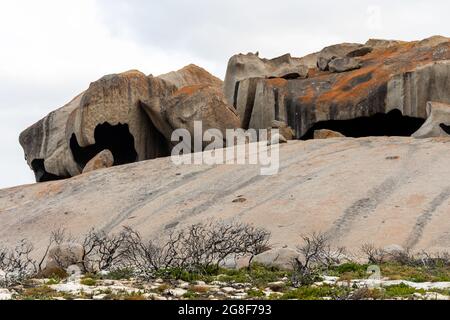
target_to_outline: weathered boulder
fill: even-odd
[[[90,160],[106,149],[110,150],[116,165],[151,159],[169,155],[171,147],[170,136],[174,128],[162,114],[162,105],[182,86],[200,85],[214,88],[216,93],[222,90],[222,81],[196,65],[189,65],[181,70],[158,77],[146,76],[142,73],[134,70],[123,73],[108,75],[92,83],[87,90],[63,107],[53,112],[20,134],[20,142],[25,152],[25,156],[29,165],[35,173],[37,182],[61,179],[81,174]],[[109,166],[110,159],[102,164],[94,161],[95,165]],[[195,120],[202,120],[203,112]],[[221,122],[220,116],[216,118],[217,122]],[[85,172],[93,169],[89,166]]]
[[[293,249],[289,248],[276,248],[262,253],[254,257],[252,262],[255,263],[261,264],[267,267],[271,267],[276,268],[283,270],[292,270],[294,266],[295,260],[300,256],[299,252]]]
[[[371,128],[371,135],[400,135],[409,136],[419,129],[426,117],[426,102],[437,101],[450,104],[450,92],[448,88],[448,79],[450,75],[450,41],[440,38],[437,40],[423,41],[421,46],[418,42],[372,41],[365,45],[351,44],[338,45],[326,48],[318,55],[332,59],[336,55],[345,56],[351,52],[371,45],[373,51],[357,58],[363,67],[346,72],[337,73],[310,71],[307,79],[270,79],[255,77],[240,81],[235,93],[235,106],[244,128],[263,129],[269,127],[273,120],[285,122],[295,131],[295,138],[299,139],[305,136],[317,124],[321,124],[320,129],[332,129],[341,125],[347,125],[346,136],[353,137],[362,137],[367,128]],[[393,122],[390,116],[384,118],[379,115],[388,115],[397,111],[399,115]],[[343,120],[358,120],[357,123],[330,123]]]
[[[287,143],[287,139],[281,134],[280,133],[276,133],[274,134],[269,134],[268,145],[275,145],[280,144]]]
[[[341,44],[333,45],[325,48],[318,54],[317,61],[317,66],[320,70],[324,71],[328,70],[329,64],[333,59],[338,58],[344,57],[348,54],[362,48],[363,46],[362,44],[348,43]]]
[[[114,162],[114,157],[110,150],[103,150],[88,162],[83,170],[83,173],[86,173],[104,168],[108,168],[113,166]]]
[[[240,121],[236,111],[225,102],[222,92],[216,88],[205,85],[198,85],[194,86],[190,86],[180,89],[176,92],[168,99],[164,101],[164,105],[161,111],[162,117],[166,119],[172,130],[183,128],[188,130],[193,138],[194,136],[194,121],[202,121],[202,126],[203,132],[210,129],[215,129],[220,130],[225,140],[226,137],[226,129],[231,129],[240,128]],[[165,137],[170,141],[171,136]],[[205,142],[206,146],[211,142]]]
[[[426,109],[428,117],[426,121],[423,125],[418,131],[413,134],[413,137],[418,138],[424,138],[446,136],[450,136],[450,104],[447,104],[435,102],[428,102]]]
[[[35,173],[37,181],[55,180],[81,174],[87,163],[100,152],[106,149],[111,151],[116,165],[168,156],[173,145],[169,139],[174,129],[185,128],[192,132],[193,120],[203,120],[204,129],[217,128],[223,132],[226,128],[261,129],[271,128],[274,120],[284,123],[294,131],[293,137],[298,139],[312,137],[315,129],[330,129],[341,132],[350,137],[360,137],[366,135],[411,135],[419,129],[427,115],[425,104],[429,101],[450,102],[450,93],[447,85],[450,72],[450,42],[448,38],[436,36],[419,42],[404,42],[385,40],[369,40],[365,45],[345,43],[328,47],[319,52],[300,58],[293,58],[289,54],[270,60],[260,58],[257,54],[237,55],[230,59],[224,85],[225,99],[220,91],[221,82],[201,68],[191,65],[176,72],[157,77],[147,76],[137,71],[132,71],[106,76],[92,83],[89,88],[65,106],[55,111],[23,132],[20,139],[28,163]],[[331,66],[331,71],[347,71],[343,72],[325,72],[311,67],[313,61],[320,64],[321,58],[327,66],[318,67],[324,70]],[[292,137],[287,131],[280,134],[287,139]],[[389,114],[400,113],[393,121]],[[366,134],[367,128],[371,128],[370,134]]]
[[[288,54],[270,60],[260,58],[258,54],[249,53],[245,55],[239,54],[234,56],[229,59],[225,80],[224,90],[226,101],[231,105],[236,105],[236,97],[235,95],[238,89],[239,83],[242,80],[255,77],[272,78],[306,78],[308,75],[308,67],[304,65],[302,60],[293,58]]]
[[[285,123],[281,121],[274,120],[272,123],[272,129],[278,129],[280,134],[287,140],[293,140],[295,133],[292,129],[291,127],[290,127]]]
[[[176,87],[161,79],[146,76],[138,71],[130,71],[120,74],[108,75],[91,84],[88,89],[63,107],[52,112],[46,117],[22,132],[19,139],[25,153],[25,157],[29,165],[35,173],[36,181],[40,182],[70,177],[80,174],[91,159],[104,149],[108,149],[113,153],[116,164],[120,164],[159,157],[169,154],[168,144],[142,110],[142,104],[158,104],[160,100],[176,91]]]
[[[221,89],[223,86],[223,81],[216,77],[211,74],[201,67],[191,64],[182,69],[158,76],[158,78],[162,79],[176,86],[178,89],[186,86],[199,85],[207,85]]]
[[[330,72],[345,72],[361,68],[361,63],[357,60],[353,58],[346,57],[344,58],[336,58],[331,60],[328,65]]]
[[[314,133],[314,139],[325,139],[336,138],[340,138],[345,137],[344,135],[338,132],[330,130],[324,129],[320,130],[316,130]]]
[[[81,99],[80,106],[73,111],[67,122],[66,138],[70,143],[73,155],[81,170],[87,162],[104,149],[109,149],[114,155],[115,164],[121,164],[155,158],[168,155],[168,144],[142,111],[141,104],[152,104],[154,99],[163,99],[175,91],[175,87],[160,79],[152,77],[147,77],[139,71],[130,71],[120,74],[115,74],[106,76],[97,81],[92,83]]]

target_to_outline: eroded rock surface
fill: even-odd
[[[35,173],[37,182],[53,180],[75,176],[90,170],[110,165],[108,161],[99,166],[95,165],[86,167],[89,162],[101,152],[106,149],[112,153],[113,165],[120,165],[169,155],[172,145],[170,140],[172,131],[178,128],[192,127],[191,121],[200,120],[222,129],[239,127],[240,123],[233,111],[223,102],[222,81],[196,65],[189,65],[181,70],[158,77],[148,76],[136,70],[106,76],[90,84],[89,88],[65,106],[53,112],[23,132],[19,138],[28,163]],[[177,104],[180,90],[187,86],[196,86],[209,89],[193,90],[191,97]]]
[[[424,138],[444,136],[450,136],[450,104],[438,103],[432,102],[427,103],[427,112],[428,116],[427,120],[424,124],[418,131],[413,134],[413,137],[418,138]]]
[[[340,73],[310,69],[307,79],[269,79],[247,73],[247,79],[239,81],[236,85],[232,103],[236,108],[244,128],[260,129],[269,127],[273,120],[283,121],[293,128],[297,139],[304,137],[317,124],[331,123],[319,129],[332,129],[338,124],[330,122],[355,119],[359,124],[349,123],[347,136],[354,137],[364,136],[367,128],[375,128],[369,135],[409,136],[419,129],[427,117],[426,105],[429,100],[444,103],[450,103],[449,79],[450,73],[450,39],[443,37],[433,37],[419,42],[406,42],[383,40],[370,40],[365,44],[344,44],[327,47],[317,55],[319,66],[321,57],[326,61],[320,69],[327,69],[330,62],[337,57],[359,56],[354,61],[361,63],[361,68]],[[384,119],[378,115],[386,115],[395,111],[401,114],[392,127],[388,116]],[[241,71],[246,69],[245,64],[240,66]]]
[[[203,132],[209,129],[215,129],[219,130],[224,138],[226,137],[226,129],[240,128],[240,121],[235,109],[227,105],[224,99],[222,92],[216,88],[209,86],[201,85],[185,87],[175,92],[173,96],[165,102],[164,108],[162,110],[163,117],[166,119],[172,130],[181,128],[186,129],[190,132],[192,138],[194,135],[194,121],[202,121],[202,126]]]
[[[66,131],[67,121],[71,113],[80,106],[80,102],[83,96],[83,92],[65,106],[52,112],[47,116],[21,133],[19,140],[24,150],[28,165],[35,171],[36,181],[48,181],[71,176],[78,173],[79,169],[73,158],[69,145],[66,140]]]
[[[186,86],[201,85],[207,85],[221,89],[223,85],[223,81],[216,77],[212,75],[208,72],[202,68],[195,65],[191,64],[177,71],[172,72],[162,75],[158,76],[158,78],[162,79],[174,85],[178,88],[181,88]]]
[[[333,246],[347,246],[350,252],[359,251],[362,244],[369,242],[381,248],[393,244],[418,251],[425,249],[429,252],[447,251],[450,246],[448,231],[450,227],[450,169],[448,162],[450,155],[450,138],[417,139],[410,137],[371,137],[355,139],[346,138],[321,140],[293,141],[280,145],[280,169],[278,175],[262,176],[258,165],[225,165],[219,166],[197,165],[175,166],[169,157],[104,169],[69,179],[0,190],[0,239],[4,246],[15,246],[22,238],[30,239],[36,248],[46,248],[50,232],[61,228],[69,230],[76,237],[86,234],[93,226],[106,232],[120,232],[123,226],[129,226],[141,232],[144,237],[155,238],[166,232],[210,219],[236,219],[266,228],[272,233],[271,243],[279,247],[288,246],[295,249],[299,242],[299,235],[307,235],[316,232],[327,232],[331,237]],[[233,202],[239,196],[243,196],[246,202]]]
[[[169,155],[174,145],[170,138],[175,129],[188,129],[192,136],[194,121],[203,121],[203,129],[218,129],[223,134],[226,128],[263,129],[271,128],[274,121],[286,124],[278,127],[286,139],[312,139],[316,130],[326,129],[340,132],[349,137],[378,136],[410,136],[420,129],[428,116],[426,106],[428,102],[450,103],[449,79],[450,75],[450,39],[440,36],[435,36],[421,41],[405,42],[390,40],[370,40],[365,44],[344,43],[327,47],[320,51],[298,59],[288,54],[270,60],[261,58],[257,54],[235,55],[230,59],[224,83],[200,67],[190,65],[180,70],[156,77],[133,71],[106,76],[92,83],[89,88],[65,106],[53,112],[23,132],[20,139],[28,163],[35,173],[37,181],[57,180],[81,174],[88,162],[106,148],[113,154],[115,166]],[[434,114],[416,136],[428,136],[445,135],[447,123],[431,124],[438,115]]]
[[[288,54],[272,59],[266,59],[260,58],[258,54],[248,53],[247,55],[239,54],[232,57],[229,60],[226,74],[224,87],[224,91],[226,99],[229,104],[233,104],[236,99],[235,95],[239,89],[237,86],[239,85],[239,81],[254,77],[271,78],[306,78],[308,75],[308,68],[301,59],[292,58],[290,54]]]

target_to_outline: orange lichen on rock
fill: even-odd
[[[198,91],[209,86],[205,85],[193,85],[191,86],[187,86],[182,88],[178,90],[174,93],[174,96],[185,95],[191,95]]]
[[[335,101],[336,103],[343,102],[347,102],[362,96],[367,95],[368,91],[376,87],[378,83],[381,79],[372,73],[377,72],[377,67],[375,66],[365,68],[356,70],[343,75],[337,82],[330,91],[324,93],[318,97],[317,103],[329,101]],[[353,85],[354,82],[360,82],[356,85]],[[367,79],[367,81],[363,80]]]
[[[311,73],[310,80],[325,81],[333,82],[329,90],[324,90],[320,92],[309,89],[306,90],[307,94],[298,99],[305,103],[309,103],[314,100],[318,105],[332,102],[336,104],[356,103],[361,99],[365,97],[369,97],[371,92],[376,89],[387,84],[387,83],[393,75],[405,73],[424,65],[431,63],[435,60],[433,52],[430,48],[426,49],[416,47],[416,42],[411,42],[407,43],[401,43],[395,46],[384,49],[377,49],[370,53],[360,59],[363,65],[361,69],[351,71],[335,75],[323,72]],[[440,45],[450,47],[450,42]],[[450,50],[448,50],[448,57],[450,60]]]
[[[322,73],[319,69],[315,68],[310,68],[308,72],[308,77],[315,77],[320,74]]]
[[[287,85],[288,82],[289,81],[283,78],[271,78],[273,79],[268,79],[267,82],[269,85],[276,86],[283,86]]]
[[[305,91],[304,95],[303,95],[299,98],[299,102],[306,103],[304,104],[309,104],[313,102],[315,98],[315,92],[313,86],[308,86]]]

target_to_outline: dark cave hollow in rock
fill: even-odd
[[[67,178],[68,177],[61,177],[50,173],[46,171],[44,161],[44,159],[36,159],[32,161],[31,166],[33,171],[34,171],[36,182],[44,182],[60,180]]]
[[[337,120],[321,121],[316,123],[308,130],[306,134],[301,137],[301,140],[308,140],[314,138],[314,132],[317,130],[326,129],[338,132],[347,137],[355,138],[373,136],[410,136],[418,130],[424,123],[426,119],[406,116],[404,116],[399,109],[395,109],[387,113],[378,113],[369,117],[362,117],[346,120]]]
[[[450,135],[450,126],[445,124],[446,123],[441,123],[440,126],[442,130],[445,130],[443,131]]]
[[[84,168],[88,162],[100,152],[106,149],[110,150],[114,157],[114,166],[136,162],[138,157],[134,144],[134,136],[130,133],[128,124],[124,124],[112,125],[106,122],[97,126],[94,133],[96,143],[93,145],[85,147],[81,147],[78,143],[76,136],[73,134],[70,140],[70,147],[76,163],[82,168]]]

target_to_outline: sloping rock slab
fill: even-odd
[[[316,232],[328,232],[334,246],[343,245],[356,252],[364,243],[372,243],[380,247],[394,243],[415,250],[441,251],[450,248],[450,167],[448,163],[450,156],[450,138],[417,139],[411,138],[369,138],[293,141],[280,146],[280,173],[272,176],[261,176],[257,165],[229,165],[217,166],[195,165],[175,166],[168,157],[95,171],[69,179],[0,190],[0,241],[5,245],[14,244],[24,238],[30,239],[38,249],[46,246],[50,232],[58,228],[65,228],[76,236],[96,227],[107,232],[121,230],[123,226],[130,226],[142,232],[145,237],[157,237],[163,233],[211,218],[237,219],[266,228],[273,233],[271,243],[279,247],[287,246],[295,248],[300,242],[300,235]],[[239,196],[245,197],[245,202],[233,202]]]

